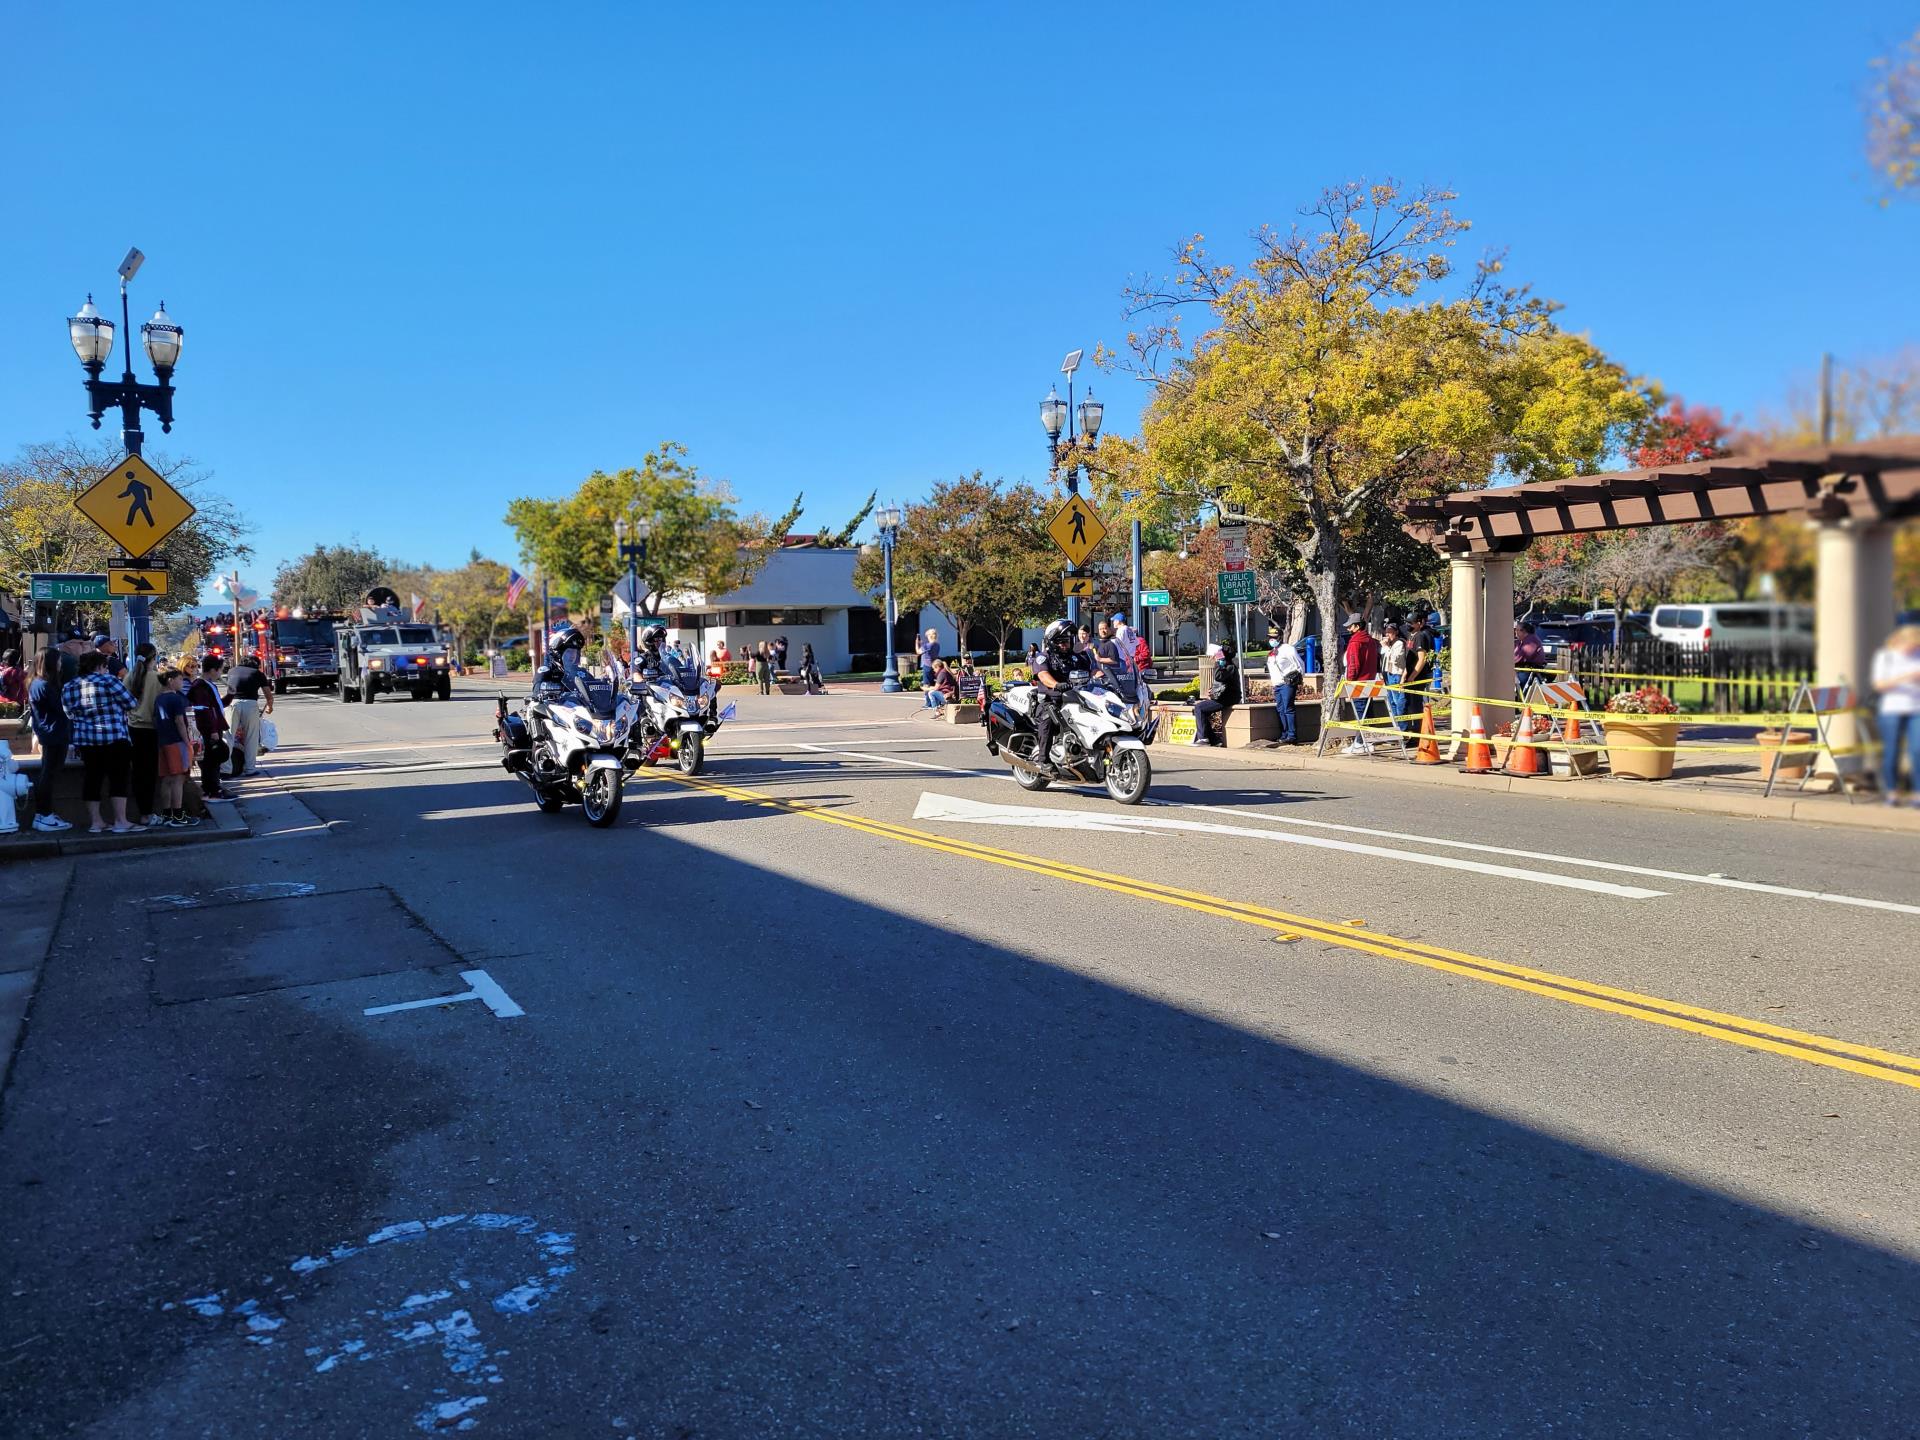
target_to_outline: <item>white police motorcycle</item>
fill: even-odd
[[[573,632],[556,638],[547,666],[536,680],[532,694],[520,711],[509,711],[507,697],[498,697],[495,738],[503,745],[502,767],[530,785],[540,812],[555,815],[569,804],[580,803],[589,823],[599,829],[614,825],[620,812],[624,781],[641,711],[639,699],[577,666],[583,637]]]
[[[1110,797],[1121,804],[1138,804],[1145,798],[1152,778],[1148,748],[1157,725],[1144,684],[1135,682],[1130,694],[1126,676],[1075,670],[1059,700],[1059,719],[1053,728],[1050,756],[1039,756],[1035,715],[1038,705],[1053,703],[1040,686],[1030,683],[1013,683],[987,703],[983,716],[989,754],[1001,755],[1011,765],[1015,782],[1030,792],[1044,791],[1056,779],[1104,785]]]
[[[635,674],[632,687],[639,700],[644,736],[636,753],[637,764],[648,765],[670,753],[680,773],[690,776],[699,775],[704,768],[704,744],[724,722],[733,718],[737,709],[731,702],[723,709],[718,706],[718,687],[712,679],[701,676],[693,666],[675,654],[664,654],[651,674]]]

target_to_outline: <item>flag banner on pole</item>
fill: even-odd
[[[507,609],[515,608],[529,583],[529,577],[509,568],[509,580],[505,596]]]
[[[425,603],[424,598],[415,592],[410,595],[411,603],[411,618],[416,622],[422,620]]]

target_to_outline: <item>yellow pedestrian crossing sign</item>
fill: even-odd
[[[1063,577],[1063,596],[1091,599],[1094,594],[1094,580],[1092,576],[1070,576]]]
[[[1073,567],[1079,567],[1107,534],[1107,529],[1096,513],[1078,493],[1070,495],[1048,525],[1048,534]]]
[[[139,456],[126,456],[75,500],[76,508],[133,558],[143,558],[196,513],[194,505]]]

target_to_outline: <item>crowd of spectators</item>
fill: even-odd
[[[230,759],[235,778],[256,768],[273,690],[257,658],[247,657],[227,677],[222,659],[162,661],[152,643],[135,646],[131,667],[111,637],[74,631],[40,655],[29,680],[16,650],[0,656],[0,699],[18,691],[40,758],[31,796],[34,830],[50,832],[74,828],[56,809],[55,781],[71,757],[80,763],[87,832],[121,834],[201,825],[204,817],[190,811],[186,779],[198,765],[201,797],[215,802],[230,798],[222,782]]]

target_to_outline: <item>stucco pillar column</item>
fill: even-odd
[[[1515,670],[1513,660],[1514,590],[1514,557],[1510,555],[1489,555],[1484,562],[1482,645],[1482,688],[1477,693],[1499,700],[1509,699],[1515,692]],[[1513,717],[1515,706],[1507,705],[1482,706],[1484,722],[1490,733]]]
[[[1475,556],[1453,557],[1449,561],[1451,587],[1448,638],[1449,657],[1447,667],[1449,691],[1457,697],[1487,694],[1484,688],[1483,643],[1483,558]],[[1450,706],[1450,728],[1457,737],[1467,731],[1472,701],[1455,697]]]
[[[1871,659],[1892,628],[1894,619],[1892,525],[1867,525],[1850,519],[1818,522],[1816,545],[1815,638],[1815,680],[1819,685],[1848,685],[1863,703],[1871,705]],[[1860,743],[1863,729],[1853,716],[1835,716],[1828,731],[1835,747],[1842,750]],[[1871,769],[1867,755],[1855,754],[1838,756],[1837,769],[1847,776]],[[1821,756],[1815,773],[1832,777],[1836,765]]]

